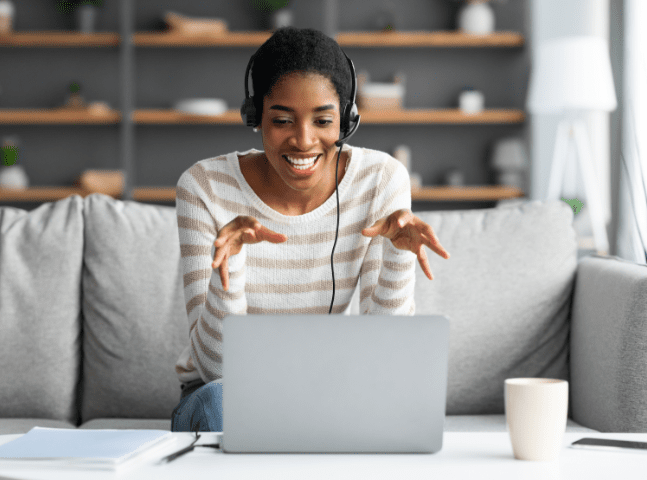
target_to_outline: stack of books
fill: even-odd
[[[176,439],[170,431],[158,430],[113,430],[67,429],[34,427],[26,434],[0,446],[0,469],[28,465],[42,467],[66,467],[108,470],[121,470],[125,467],[131,467],[168,451],[171,443],[175,447]]]

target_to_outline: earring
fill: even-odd
[[[253,130],[256,134],[259,130],[259,129],[258,127],[254,127]]]

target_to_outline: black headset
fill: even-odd
[[[344,107],[344,111],[340,119],[340,138],[335,144],[339,149],[335,176],[336,182],[337,210],[337,228],[335,240],[331,256],[331,264],[333,283],[333,293],[329,313],[331,314],[334,301],[335,291],[334,264],[333,265],[334,253],[338,237],[339,223],[339,206],[338,183],[338,168],[342,145],[354,134],[358,127],[360,122],[360,117],[356,103],[357,83],[356,74],[353,63],[343,51],[350,67],[352,84],[351,102]],[[245,74],[245,99],[240,110],[243,123],[247,126],[254,127],[262,122],[259,116],[261,112],[257,112],[254,102],[254,98],[249,95],[248,80],[250,72],[256,53],[250,59],[247,66]]]

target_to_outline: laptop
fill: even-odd
[[[441,450],[445,417],[448,363],[449,319],[439,315],[401,316],[375,315],[231,315],[223,319],[223,418],[222,449],[226,453],[435,453]]]

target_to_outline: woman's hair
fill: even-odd
[[[264,97],[269,94],[274,86],[284,75],[294,72],[308,72],[317,73],[329,79],[332,83],[339,97],[340,103],[339,108],[340,116],[346,104],[350,102],[351,86],[352,81],[350,67],[345,55],[335,40],[315,29],[300,29],[293,27],[284,27],[276,30],[270,38],[260,46],[256,53],[251,71],[254,102],[257,111],[256,125],[261,123]]]

